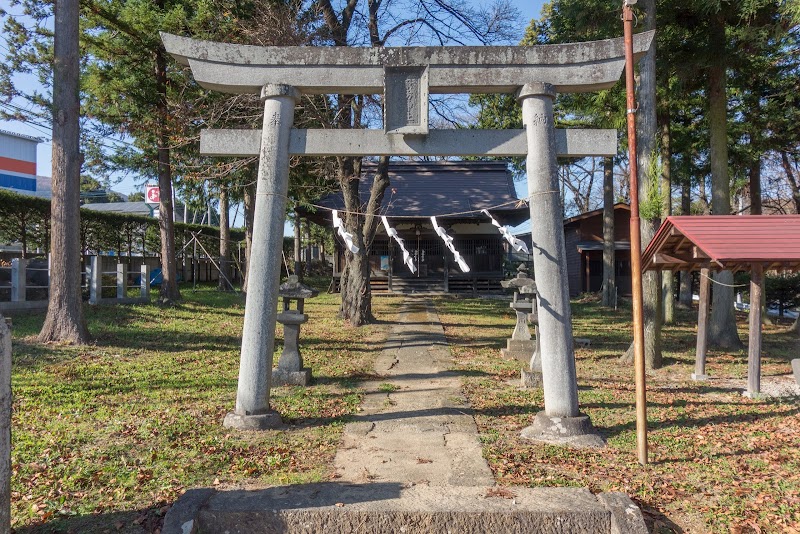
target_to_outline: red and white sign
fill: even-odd
[[[146,203],[151,204],[160,204],[160,191],[159,186],[147,185],[146,188]]]

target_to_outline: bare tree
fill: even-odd
[[[495,42],[516,40],[515,11],[508,0],[500,0],[490,5],[476,7],[464,1],[426,0],[398,2],[394,3],[381,0],[346,0],[338,12],[329,0],[318,0],[313,4],[325,25],[318,38],[320,43],[334,46],[367,45],[375,47],[385,46],[390,40],[402,44],[465,44],[476,41],[485,44]],[[361,250],[357,255],[346,250],[341,282],[341,316],[352,325],[359,326],[373,321],[369,280],[369,264],[366,252],[372,243],[379,219],[378,215],[389,180],[388,171],[389,157],[380,157],[374,169],[367,199],[361,199],[362,163],[360,158],[341,157],[336,159],[337,177],[345,205],[344,222],[347,229],[354,237],[354,244]],[[365,96],[337,95],[331,104],[334,128],[360,128],[369,122],[369,106],[380,101]]]
[[[562,181],[565,189],[570,193],[568,204],[565,198],[565,215],[569,216],[584,213],[596,208],[597,203],[595,182],[601,172],[605,173],[604,169],[598,169],[598,158],[585,158],[560,167]]]
[[[39,337],[40,341],[54,341],[84,344],[88,342],[89,335],[83,315],[81,290],[80,207],[80,168],[81,164],[79,122],[79,6],[78,0],[59,0],[55,6],[53,89],[52,190],[50,290],[48,311]]]

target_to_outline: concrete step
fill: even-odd
[[[180,498],[167,514],[162,534],[224,533],[231,534],[314,533],[436,533],[491,532],[504,533],[645,534],[647,530],[639,510],[626,495],[619,493],[594,494],[583,488],[462,487],[417,485],[408,487],[398,483],[381,483],[353,484],[332,482],[278,487],[259,490],[235,490],[219,491],[209,488],[190,490]]]

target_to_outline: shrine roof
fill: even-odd
[[[748,270],[752,264],[761,264],[766,268],[800,270],[800,215],[770,216],[671,216],[665,220],[642,255],[643,270],[696,270],[702,268],[735,270]]]
[[[434,216],[449,220],[490,220],[479,210],[488,209],[497,220],[504,224],[518,224],[529,217],[529,207],[516,196],[511,174],[505,162],[487,162],[477,161],[455,162],[413,162],[391,163],[389,169],[390,185],[386,191],[380,213],[390,218],[397,217],[425,219]],[[364,165],[365,178],[360,181],[360,194],[363,205],[367,201],[375,169],[375,165]],[[344,210],[344,204],[341,192],[336,192],[315,203],[326,208]],[[330,219],[328,210],[317,210],[316,218]]]

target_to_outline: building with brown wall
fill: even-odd
[[[570,295],[574,297],[585,292],[599,292],[602,288],[603,260],[603,209],[598,209],[569,218],[564,221],[564,227]],[[630,221],[630,207],[622,202],[614,205],[615,233],[614,237],[616,283],[620,297],[630,295],[631,290]],[[517,236],[530,245],[531,239],[530,232]]]

